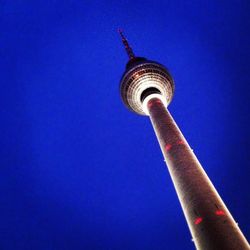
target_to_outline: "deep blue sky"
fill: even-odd
[[[225,202],[246,236],[250,239],[250,199],[249,195],[250,127],[249,105],[250,91],[249,69],[250,65],[250,4],[249,0],[165,1],[114,1],[0,0],[0,58],[1,80],[0,103],[1,116],[0,131],[0,170],[0,248],[4,250],[40,250],[97,249],[104,250],[149,249],[190,250],[194,248],[179,202],[148,118],[133,114],[124,107],[119,96],[119,81],[124,69],[127,58],[116,31],[119,26],[123,28],[136,54],[158,61],[168,67],[174,77],[176,85],[175,95],[169,109]]]

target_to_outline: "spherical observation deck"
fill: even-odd
[[[145,99],[151,95],[157,96],[162,99],[166,106],[171,102],[173,96],[174,90],[174,82],[170,74],[166,68],[162,65],[156,62],[148,60],[144,58],[140,57],[135,57],[127,63],[126,70],[123,75],[120,82],[120,91],[122,99],[125,105],[131,110],[139,114],[143,115],[147,115],[147,113],[143,107],[143,103]]]

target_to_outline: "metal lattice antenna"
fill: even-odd
[[[134,53],[131,47],[130,47],[128,42],[125,36],[124,35],[122,30],[120,29],[118,29],[118,33],[119,33],[122,39],[122,41],[124,45],[126,51],[128,55],[130,61],[131,60],[135,58],[135,57]]]

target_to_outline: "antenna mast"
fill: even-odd
[[[118,33],[120,34],[122,41],[126,51],[129,58],[129,60],[131,60],[135,58],[134,52],[133,51],[131,47],[130,47],[128,42],[125,36],[124,35],[122,30],[120,29],[118,29]]]

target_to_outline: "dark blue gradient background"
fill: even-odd
[[[250,63],[250,0],[156,1],[113,1],[1,0],[0,5],[0,65],[1,75],[0,104],[1,116],[0,163],[0,250],[53,250],[84,249],[97,250],[167,249],[172,250],[195,249],[172,183],[148,118],[130,113],[122,104],[119,94],[119,80],[124,70],[127,59],[117,33],[117,28],[122,27],[137,54],[160,62],[169,68],[175,80],[176,86],[175,96],[169,109],[231,212],[246,236],[250,239],[250,199],[249,195],[250,125],[249,105],[250,93],[249,69]]]

